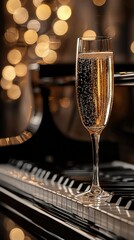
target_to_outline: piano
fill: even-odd
[[[120,112],[121,116],[112,117],[112,125],[108,125],[108,130],[105,132],[100,145],[100,180],[102,187],[110,193],[110,195],[105,203],[85,205],[81,204],[75,197],[76,194],[81,192],[86,191],[90,188],[92,173],[92,167],[88,166],[90,147],[91,147],[85,132],[79,135],[76,134],[72,125],[77,117],[77,112],[74,104],[69,119],[63,123],[64,129],[58,122],[64,111],[64,107],[56,116],[54,106],[51,101],[58,96],[55,93],[61,94],[67,87],[67,92],[74,103],[74,81],[73,70],[70,70],[69,77],[63,76],[53,77],[49,77],[52,72],[57,76],[57,66],[50,72],[48,67],[48,76],[44,77],[44,68],[41,69],[41,74],[39,84],[43,101],[43,110],[42,119],[40,123],[32,137],[23,143],[5,146],[0,148],[1,159],[0,170],[0,214],[1,224],[0,228],[1,236],[1,240],[5,240],[9,239],[14,240],[20,239],[27,240],[46,240],[57,239],[61,240],[65,239],[69,240],[76,239],[87,240],[85,239],[96,240],[134,240],[134,182],[133,145],[134,141],[133,130],[133,116],[130,111]],[[119,92],[120,88],[125,96],[133,96],[133,88],[134,84],[133,77],[133,72],[122,72],[115,75],[115,87]],[[125,119],[122,126],[119,127],[121,118]],[[132,103],[132,98],[123,106],[126,110],[126,104]],[[114,106],[116,109],[116,101]]]

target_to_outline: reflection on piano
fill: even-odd
[[[88,239],[93,240],[134,240],[134,189],[133,142],[133,122],[134,116],[132,110],[134,85],[133,74],[126,74],[122,73],[115,76],[115,100],[111,124],[107,128],[103,136],[100,146],[100,162],[101,166],[100,177],[103,188],[111,193],[105,205],[87,206],[83,205],[76,201],[74,195],[79,192],[88,190],[90,187],[90,182],[89,173],[92,177],[92,168],[87,168],[87,161],[89,161],[90,145],[84,131],[80,134],[75,130],[81,128],[75,106],[74,81],[74,77],[69,78],[63,77],[54,78],[44,77],[40,79],[39,84],[43,99],[43,110],[42,121],[31,138],[21,144],[3,147],[0,148],[1,161],[0,170],[0,217],[2,224],[0,228],[1,236],[1,240],[8,240],[11,229],[6,224],[9,219],[13,220],[12,228],[18,225],[25,232],[28,239],[36,240],[45,239],[49,240],[54,239],[65,240],[79,239],[84,240]],[[66,93],[70,103],[70,108],[66,109],[59,104],[57,109],[53,103],[61,103]],[[116,108],[119,103],[119,110]],[[3,231],[6,235],[2,235]],[[67,116],[70,116],[68,120]]]

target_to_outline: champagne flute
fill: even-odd
[[[114,68],[112,46],[112,39],[108,37],[102,36],[97,36],[95,37],[82,37],[77,39],[76,62],[76,94],[78,109],[82,123],[87,130],[89,132],[92,144],[93,170],[92,184],[89,191],[81,193],[76,195],[76,199],[77,199],[83,203],[88,204],[98,201],[108,199],[109,193],[103,190],[100,185],[99,180],[99,146],[100,136],[102,132],[106,125],[107,125],[112,108],[114,93]]]

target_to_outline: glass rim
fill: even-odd
[[[76,37],[78,38],[76,39],[83,40],[91,41],[96,40],[96,41],[99,40],[112,40],[112,37],[111,36],[101,35],[91,36],[93,35],[89,35],[87,36]]]

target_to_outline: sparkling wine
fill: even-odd
[[[113,98],[113,88],[114,90],[113,83],[113,52],[90,52],[88,53],[79,53],[78,58],[76,65],[76,86],[78,106],[79,111],[82,123],[87,130],[91,133],[96,132],[96,131],[101,132],[104,128],[108,121],[112,106]]]

